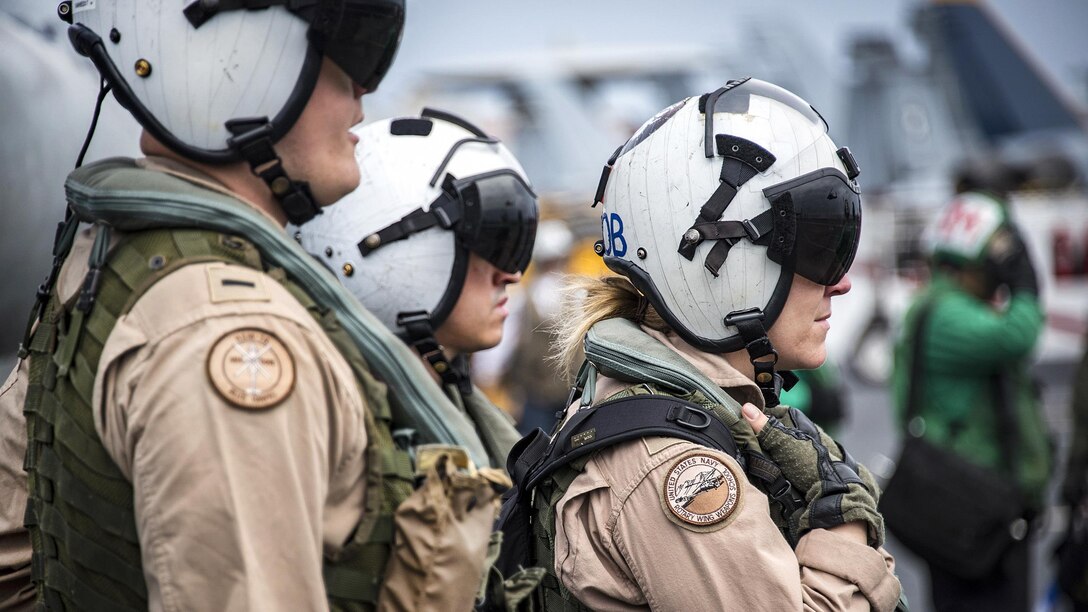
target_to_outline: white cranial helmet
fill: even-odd
[[[765,337],[786,301],[795,272],[822,285],[838,283],[852,262],[860,230],[860,199],[856,182],[857,166],[847,149],[838,149],[828,136],[826,123],[808,103],[778,86],[754,79],[743,79],[700,97],[693,97],[670,106],[644,124],[610,160],[598,189],[597,201],[603,202],[602,239],[595,247],[610,269],[628,277],[677,333],[692,345],[709,352],[728,352],[747,347],[754,358],[774,353]]]
[[[408,326],[439,328],[456,304],[464,282],[470,251],[510,273],[524,271],[532,252],[537,221],[537,201],[520,164],[505,146],[457,116],[426,108],[420,116],[384,120],[353,129],[360,141],[355,151],[361,174],[360,187],[301,228],[290,228],[305,250],[330,267],[354,295],[390,329],[412,343],[420,334]]]
[[[72,25],[68,34],[77,52],[91,58],[116,97],[154,137],[186,158],[216,165],[245,159],[266,180],[292,220],[300,222],[317,212],[305,185],[287,179],[271,146],[291,129],[310,97],[318,77],[323,55],[333,61],[360,85],[373,92],[389,67],[399,44],[404,18],[404,0],[69,0],[60,4],[59,13]]]

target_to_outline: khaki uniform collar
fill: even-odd
[[[641,325],[643,331],[680,355],[701,373],[739,402],[750,402],[762,410],[764,406],[764,399],[758,386],[750,379],[731,365],[722,354],[704,352],[692,346],[673,332],[664,333]]]
[[[139,167],[147,170],[159,172],[178,178],[199,186],[233,198],[242,202],[280,227],[280,222],[252,202],[236,194],[216,179],[196,169],[169,158],[157,156],[149,156],[144,158],[136,159],[135,164]]]

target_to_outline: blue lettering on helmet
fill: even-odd
[[[623,235],[624,228],[624,224],[621,217],[616,213],[605,213],[601,215],[602,233],[604,248],[603,256],[607,256],[612,255],[617,257],[621,257],[625,256],[628,249],[627,241]]]
[[[624,225],[621,217],[616,213],[610,213],[609,236],[609,246],[614,256],[619,257],[625,256],[628,249],[627,241],[623,235]]]

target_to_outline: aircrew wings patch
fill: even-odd
[[[207,360],[207,374],[214,388],[230,404],[239,408],[257,410],[271,408],[285,399],[292,391],[295,380],[295,369],[292,355],[280,340],[270,332],[258,329],[247,328],[232,331],[224,335],[213,345]]]
[[[662,488],[662,503],[670,520],[686,529],[703,532],[721,529],[730,523],[741,504],[742,494],[738,477],[730,466],[709,452],[697,450],[683,454],[668,472]]]

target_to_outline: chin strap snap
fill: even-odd
[[[231,149],[238,151],[240,155],[250,166],[253,173],[264,181],[278,200],[290,223],[297,225],[302,225],[322,212],[315,202],[307,182],[292,180],[284,170],[281,159],[275,151],[271,137],[273,126],[265,117],[259,118],[233,119],[226,122],[226,127],[233,135],[227,142]]]
[[[775,369],[779,355],[770,342],[763,324],[764,314],[758,307],[731,313],[725,317],[724,322],[727,326],[735,326],[742,338],[754,369],[755,382],[760,389],[767,407],[777,406],[779,402],[778,396],[784,385],[792,386],[797,378],[787,372],[789,378],[776,374]]]
[[[447,359],[441,345],[436,340],[429,313],[425,311],[400,312],[397,317],[397,325],[403,329],[406,340],[430,365],[439,376],[444,386],[449,385],[456,385],[463,396],[474,392],[465,361],[459,356],[452,361]]]

